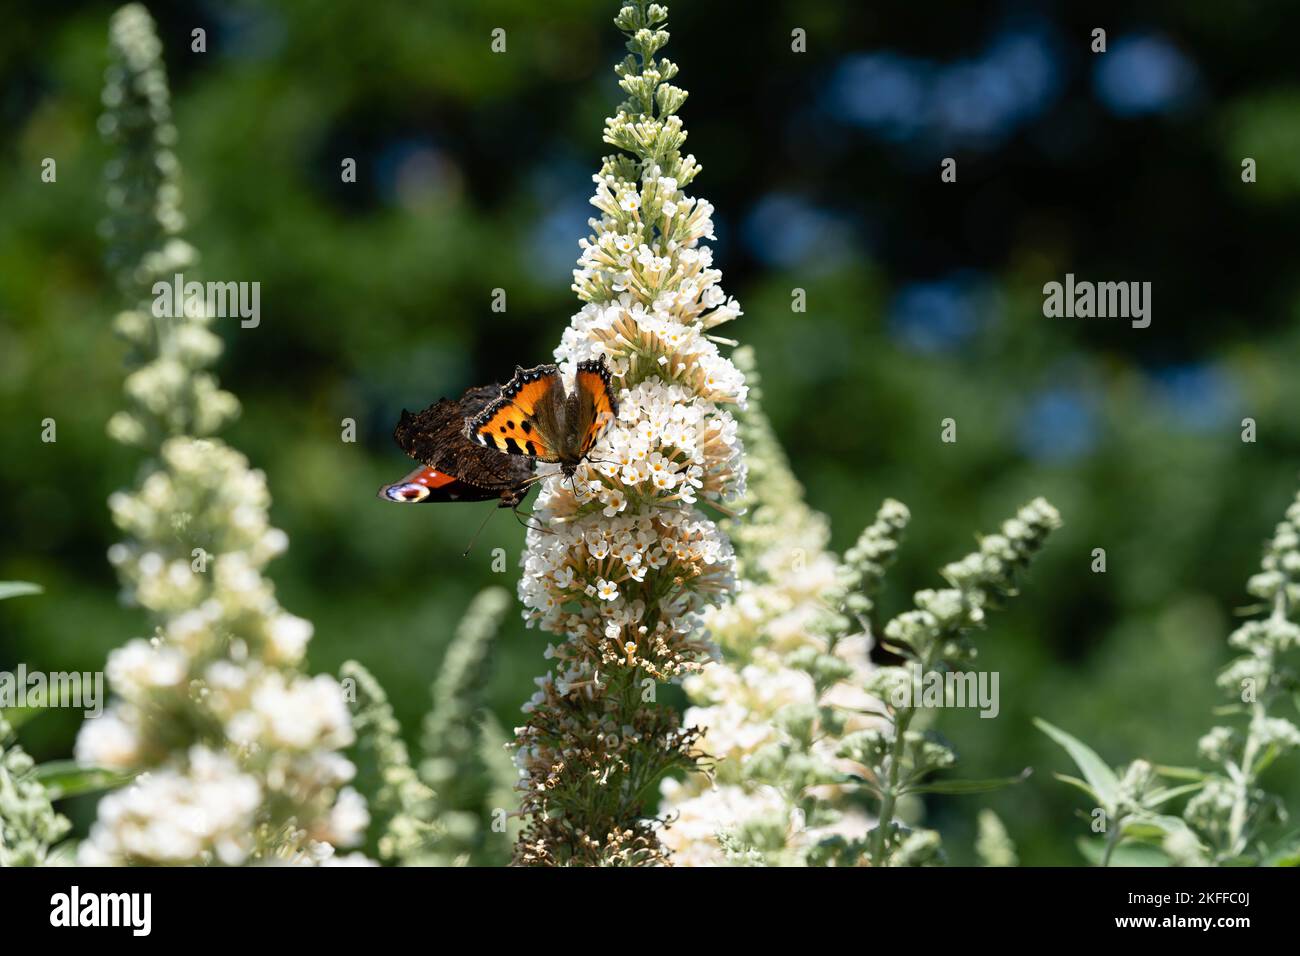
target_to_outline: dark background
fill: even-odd
[[[887,494],[907,502],[915,517],[884,602],[891,613],[1026,498],[1045,494],[1067,522],[982,644],[982,667],[1001,672],[1002,714],[994,721],[952,711],[939,724],[958,745],[962,776],[994,777],[1033,765],[1037,775],[1010,792],[933,800],[928,809],[954,861],[970,860],[976,810],[990,805],[1002,814],[1026,864],[1078,864],[1079,800],[1049,775],[1068,762],[1029,722],[1037,714],[1085,739],[1109,760],[1190,764],[1219,697],[1212,683],[1261,546],[1295,491],[1300,437],[1295,250],[1300,194],[1300,6],[1293,3],[799,3],[671,3],[669,57],[681,65],[689,148],[705,167],[690,190],[716,205],[717,261],[746,315],[723,332],[756,346],[768,410],[814,506],[832,517],[835,548],[847,548]],[[373,489],[408,469],[389,436],[398,412],[548,358],[577,302],[568,286],[603,145],[600,125],[621,98],[610,68],[621,55],[612,1],[155,4],[174,96],[187,213],[205,278],[261,282],[261,327],[226,322],[220,375],[245,408],[224,436],[270,476],[274,522],[290,534],[290,553],[270,567],[285,607],[314,621],[313,670],[356,656],[381,678],[413,733],[455,622],[478,587],[513,580],[523,529],[497,515],[467,559],[460,555],[487,506],[405,509],[376,501]],[[134,481],[139,455],[106,440],[103,424],[120,403],[123,349],[109,329],[118,301],[97,238],[106,152],[95,131],[111,4],[7,3],[0,37],[0,578],[39,581],[46,594],[0,603],[0,668],[99,669],[107,652],[147,627],[138,612],[120,607],[105,551],[116,538],[104,499]],[[1041,286],[1070,272],[1083,280],[1152,282],[1153,325],[1133,330],[1124,319],[1045,319]],[[500,637],[491,701],[508,727],[542,670],[545,640],[512,617]],[[68,755],[78,717],[57,711],[24,726],[23,741],[41,760]],[[1266,783],[1298,803],[1295,761],[1272,769]],[[358,183],[338,181],[343,156],[358,160]],[[958,182],[940,183],[940,159],[957,158]],[[1090,53],[1092,28],[1107,29],[1108,53]],[[39,182],[44,157],[57,158],[58,183]],[[958,420],[957,444],[939,442],[944,417]],[[358,443],[339,441],[342,418],[358,421]],[[506,548],[510,572],[491,573],[492,549]],[[190,52],[192,28],[207,29],[208,53]],[[44,417],[57,419],[58,443],[40,443]],[[1108,573],[1089,572],[1095,547],[1107,549]],[[507,30],[507,53],[489,52],[494,27]],[[1258,161],[1258,183],[1240,181],[1245,156]],[[1256,444],[1239,438],[1245,416],[1259,422]],[[807,53],[790,52],[794,27],[807,30]],[[807,290],[807,313],[790,312],[794,287]],[[491,312],[492,289],[506,289],[508,311]],[[92,804],[69,808],[84,826]]]

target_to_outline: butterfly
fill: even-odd
[[[467,422],[465,434],[479,445],[542,462],[558,463],[562,474],[570,478],[599,438],[614,421],[618,410],[609,370],[602,358],[577,363],[573,390],[567,394],[558,367],[554,364],[545,364],[529,369],[517,367],[514,377],[501,389],[500,396]]]
[[[403,410],[394,433],[395,442],[410,456],[424,464],[399,481],[382,487],[377,494],[384,500],[402,503],[499,500],[499,507],[517,508],[527,494],[533,479],[534,462],[482,448],[465,434],[468,420],[493,404],[503,393],[500,384],[469,388],[458,400],[444,399],[416,414]]]

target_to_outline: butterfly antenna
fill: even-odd
[[[490,509],[484,519],[474,534],[466,548],[462,554],[462,557],[467,557],[496,509]]]

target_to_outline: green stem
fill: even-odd
[[[1123,826],[1123,817],[1117,817],[1108,830],[1107,838],[1101,862],[1102,868],[1109,867],[1113,853],[1119,843],[1121,837]]]
[[[908,727],[915,714],[915,709],[906,709],[898,712],[895,718],[895,732],[889,757],[889,767],[886,781],[882,789],[881,806],[876,828],[873,832],[871,855],[873,866],[886,866],[884,850],[886,835],[891,826],[897,801],[899,777],[903,756],[905,736]]]

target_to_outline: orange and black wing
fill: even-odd
[[[565,390],[558,369],[553,363],[526,370],[518,367],[515,375],[501,390],[501,395],[481,412],[466,421],[465,427],[468,437],[484,446],[514,455],[521,455],[545,462],[558,462],[560,443],[555,431]]]
[[[577,408],[576,425],[580,432],[579,448],[581,456],[586,456],[605,431],[615,420],[618,410],[610,372],[603,358],[597,360],[578,362],[575,379],[575,391]]]

